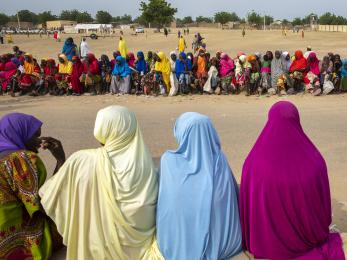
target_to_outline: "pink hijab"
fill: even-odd
[[[234,68],[234,62],[226,53],[222,53],[221,55],[220,66],[219,73],[221,77],[224,77],[228,75]]]
[[[307,260],[320,259],[343,260],[342,240],[339,234],[329,234],[329,227],[332,219],[330,191],[326,164],[321,154],[304,132],[300,123],[299,111],[291,102],[282,101],[275,104],[270,110],[267,123],[246,160],[243,167],[240,194],[240,214],[243,236],[243,247],[257,258],[274,259],[294,259]]]
[[[318,75],[320,74],[319,63],[319,61],[317,57],[315,52],[311,52],[308,57],[307,59],[307,63],[309,67],[309,69],[313,74]]]

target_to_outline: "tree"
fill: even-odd
[[[140,11],[142,12],[141,16],[143,20],[144,21],[148,24],[150,23],[160,28],[168,24],[173,21],[174,17],[174,16],[177,12],[176,8],[171,7],[171,4],[166,2],[165,0],[149,0],[148,4],[147,2],[141,1],[140,6]]]
[[[233,22],[240,21],[240,19],[237,15],[237,14],[233,12],[234,13],[223,12],[219,12],[215,14],[214,19],[216,23],[226,24],[228,22]]]
[[[80,13],[78,10],[74,9],[72,10],[63,10],[60,15],[60,19],[62,20],[66,20],[77,21],[77,18]]]
[[[112,18],[111,14],[106,11],[103,11],[101,10],[96,13],[96,21],[101,24],[107,24],[111,23],[112,19]]]
[[[38,20],[38,23],[43,24],[44,24],[48,21],[56,20],[57,18],[57,16],[52,14],[51,11],[46,11],[41,13],[40,12],[37,16]]]
[[[0,13],[0,25],[6,25],[6,22],[7,24],[10,20],[10,16],[9,18],[6,14],[3,13]]]
[[[125,14],[122,16],[113,17],[112,20],[113,23],[122,24],[129,24],[133,22],[132,20],[132,16],[130,15]],[[141,16],[137,18],[138,23],[143,24],[145,24],[145,22],[143,21]]]
[[[88,23],[93,22],[93,19],[91,15],[87,12],[82,12],[84,13],[79,13],[77,16],[76,22],[77,21],[79,23]]]
[[[290,23],[287,19],[283,19],[282,22],[283,25],[285,26],[290,24]]]
[[[292,25],[295,26],[299,26],[303,25],[303,23],[301,19],[302,18],[296,17],[298,18],[294,18],[293,22],[292,20]]]
[[[254,24],[259,25],[263,24],[263,17],[257,13],[253,11],[247,15],[247,19],[249,24]]]
[[[319,17],[319,22],[320,24],[329,25],[346,25],[347,23],[347,19],[341,16],[336,16],[336,15],[329,12],[325,13]]]
[[[36,14],[32,12],[31,12],[28,10],[20,10],[18,13],[19,18],[21,22],[32,22],[33,24],[37,24],[38,20],[38,18]],[[15,22],[17,19],[17,17],[14,17]]]
[[[265,15],[265,24],[268,25],[269,25],[274,22],[274,18],[271,16]],[[262,18],[264,22],[264,17],[262,17]]]
[[[191,16],[186,16],[188,17],[184,17],[182,20],[182,23],[185,24],[189,24],[194,23],[194,22]]]
[[[196,17],[196,22],[199,23],[205,22],[206,23],[213,23],[213,18],[205,17],[201,16],[197,16],[199,17]]]

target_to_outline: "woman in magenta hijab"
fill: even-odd
[[[270,110],[267,123],[246,160],[243,167],[240,194],[240,211],[243,239],[243,247],[257,258],[274,259],[297,259],[304,260],[318,259],[344,260],[341,236],[337,233],[330,233],[329,229],[332,219],[330,191],[326,164],[321,154],[304,132],[300,123],[299,111],[291,102],[282,101],[275,104]]]

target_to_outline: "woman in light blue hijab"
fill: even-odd
[[[174,134],[180,147],[175,151],[168,151],[162,156],[161,161],[159,192],[157,211],[157,237],[160,250],[166,260],[227,259],[238,254],[242,250],[241,245],[242,238],[238,206],[238,187],[226,158],[221,149],[220,141],[216,131],[210,119],[206,116],[197,113],[189,112],[180,116],[176,122]]]

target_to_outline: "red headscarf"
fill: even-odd
[[[94,54],[90,53],[87,56],[88,62],[86,63],[84,63],[84,72],[87,73],[89,72],[90,73],[95,75],[100,74],[99,69],[99,65],[97,59],[96,59]]]
[[[302,51],[299,50],[295,52],[295,59],[292,63],[290,67],[290,71],[292,74],[292,72],[305,70],[307,66],[307,62],[303,55]]]
[[[317,57],[315,52],[311,52],[308,57],[307,62],[307,63],[309,67],[310,72],[311,72],[316,75],[319,75],[320,73],[319,65],[319,61]]]

